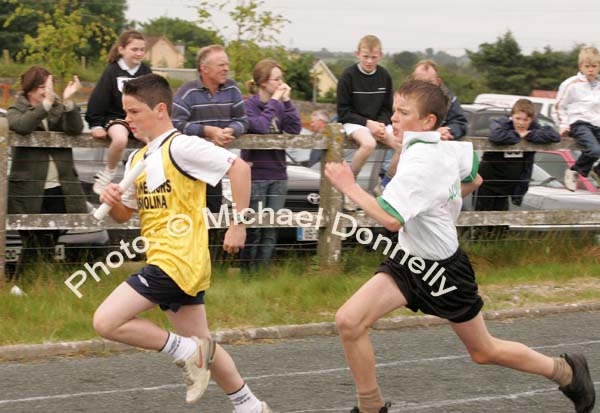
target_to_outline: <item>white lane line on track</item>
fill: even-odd
[[[55,395],[31,397],[19,399],[5,400],[0,400],[0,405],[4,404],[30,402],[57,399],[63,399],[77,397],[81,397],[93,395],[99,395],[121,393],[143,391],[151,391],[182,387],[183,387],[183,384],[169,384],[150,387],[144,387],[98,391],[71,393]]]
[[[0,400],[0,405],[16,403],[23,403],[47,400],[72,398],[98,395],[122,393],[141,391],[151,391],[183,387],[183,384],[167,384],[158,386],[108,390],[72,393],[44,396],[39,396],[17,399],[10,399]],[[350,370],[348,367],[339,368],[274,374],[254,376],[247,376],[245,380],[256,380],[272,378],[288,377],[325,374]],[[382,363],[376,364],[377,368],[411,363],[430,362],[469,358],[469,355],[456,355],[454,356],[448,356],[395,361],[387,363]],[[564,343],[532,347],[534,349],[543,349],[572,346],[583,346],[587,345],[600,344],[600,340],[595,340],[572,343]],[[306,412],[331,411],[340,410],[341,408],[336,409],[312,410],[299,411],[293,413]],[[510,398],[510,394],[506,396],[489,396],[500,398]],[[214,381],[209,384],[214,385]]]
[[[557,387],[552,388],[538,389],[525,392],[505,394],[490,396],[484,396],[472,398],[462,399],[443,400],[439,401],[420,404],[414,404],[402,402],[392,402],[392,406],[389,410],[389,413],[411,411],[436,408],[441,408],[449,406],[493,401],[507,399],[513,400],[525,397],[531,397],[544,394],[557,392]],[[299,410],[284,412],[282,413],[303,413],[326,412],[347,411],[353,407],[337,407],[335,408],[321,409]],[[599,386],[600,382],[594,382],[595,387]]]

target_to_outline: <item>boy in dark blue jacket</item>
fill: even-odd
[[[535,152],[485,152],[479,170],[484,182],[477,192],[475,209],[485,211],[504,211],[509,209],[509,196],[515,205],[520,205],[523,197],[527,191],[532,174]],[[560,141],[560,134],[550,126],[541,126],[535,118],[536,111],[532,102],[527,99],[519,99],[514,105],[511,111],[511,115],[492,121],[489,140],[494,143],[500,145],[510,145],[518,143],[523,139],[533,143],[551,143]]]

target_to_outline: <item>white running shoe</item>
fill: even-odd
[[[253,410],[253,413],[273,413],[273,412],[266,402],[262,401],[261,402],[261,408],[259,411]],[[232,413],[236,413],[236,411],[234,409]]]
[[[202,396],[208,386],[210,378],[210,373],[209,366],[213,361],[215,348],[215,344],[213,340],[204,338],[200,339],[196,337],[190,337],[196,342],[198,346],[196,350],[191,356],[184,360],[175,361],[176,365],[183,368],[183,377],[187,388],[186,397],[186,403],[191,404],[196,403]]]
[[[565,170],[564,179],[564,184],[567,189],[573,192],[576,191],[577,187],[577,182],[579,175],[580,174],[576,171],[572,170],[570,168]]]
[[[111,183],[114,178],[116,174],[116,169],[111,171],[105,168],[105,169],[98,172],[94,177],[93,192],[99,195],[103,192],[107,185]]]

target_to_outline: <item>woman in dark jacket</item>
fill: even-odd
[[[9,176],[8,197],[8,214],[66,213],[79,213],[86,212],[85,195],[74,167],[72,150],[68,148],[12,147],[12,163]],[[14,104],[8,108],[7,115],[9,129],[19,134],[25,135],[35,131],[58,131],[74,135],[81,133],[83,124],[79,110],[71,98],[81,86],[75,75],[64,90],[62,103],[54,92],[53,77],[47,69],[39,66],[32,66],[20,77],[21,89]],[[21,263],[36,257],[49,257],[59,234],[57,231],[21,231],[23,246]]]

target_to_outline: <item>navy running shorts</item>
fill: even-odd
[[[131,275],[126,281],[135,291],[160,307],[162,311],[170,310],[176,313],[181,306],[187,305],[204,304],[204,297],[205,291],[201,291],[195,296],[191,296],[187,294],[161,269],[156,265],[148,264],[136,273]]]

